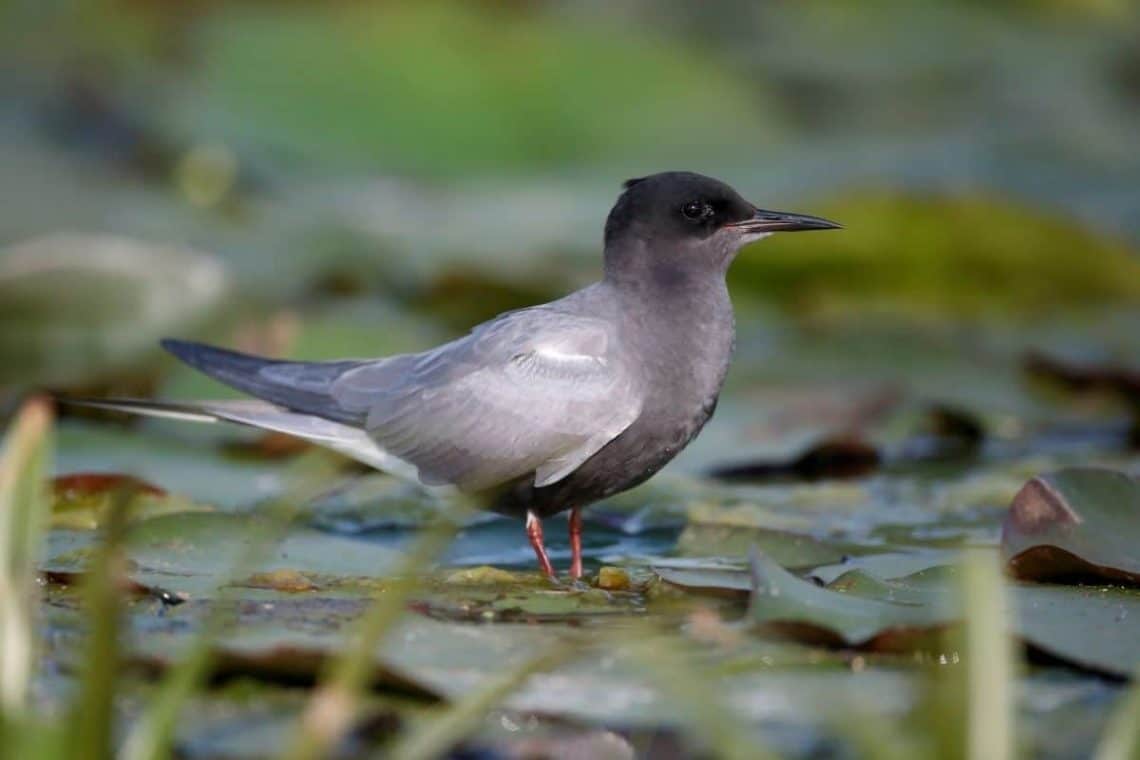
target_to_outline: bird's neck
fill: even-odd
[[[653,255],[649,250],[635,251],[625,250],[623,255],[606,255],[604,284],[617,294],[627,314],[640,314],[653,317],[658,323],[689,322],[696,321],[731,323],[732,311],[725,279],[725,268],[709,266],[706,262],[683,256],[665,257]],[[638,243],[648,249],[650,244]]]
[[[670,266],[658,261],[648,265],[639,271],[623,268],[616,271],[607,270],[604,285],[616,293],[627,338],[649,371],[663,377],[677,375],[676,382],[694,383],[694,389],[702,393],[715,393],[723,380],[733,349],[735,335],[733,310],[723,272],[696,267]]]

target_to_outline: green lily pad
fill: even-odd
[[[953,566],[933,567],[899,579],[885,581],[860,570],[850,571],[823,588],[793,575],[759,553],[753,559],[752,571],[756,588],[749,617],[764,628],[801,641],[833,646],[848,646],[878,650],[909,650],[930,640],[926,637],[956,623],[961,616]],[[1140,663],[1140,592],[1116,587],[1010,584],[1007,590],[1013,631],[1035,652],[1075,666],[1124,678],[1131,677]]]
[[[163,420],[133,429],[76,420],[61,425],[58,432],[60,450],[56,458],[56,473],[61,474],[77,472],[121,473],[149,482],[180,499],[185,498],[197,504],[210,504],[221,510],[247,509],[256,502],[279,494],[284,486],[282,463],[228,457],[215,445],[219,436],[228,433],[221,425],[191,425]]]
[[[1030,480],[1014,498],[1002,530],[1002,550],[1014,575],[1022,579],[1039,580],[1099,577],[1112,581],[1140,584],[1140,483],[1123,473],[1097,468],[1070,468],[1042,475]]]
[[[80,387],[107,379],[111,375],[138,368],[140,361],[158,358],[157,341],[165,335],[197,333],[217,315],[228,289],[227,273],[216,259],[202,253],[122,238],[72,235],[55,235],[22,242],[0,252],[0,384],[49,385],[56,387]]]
[[[737,563],[718,562],[714,560],[695,560],[676,559],[657,563],[653,564],[653,571],[666,583],[694,592],[702,592],[732,598],[746,598],[752,593],[752,582],[745,570]]]
[[[140,579],[155,579],[158,585],[199,595],[212,593],[218,586],[230,580],[235,568],[248,559],[247,555],[265,544],[264,534],[281,529],[262,517],[236,514],[187,512],[154,517],[133,524],[126,538],[126,551],[135,568],[133,575]],[[321,586],[323,579],[380,578],[390,573],[401,555],[394,550],[302,527],[290,526],[283,540],[255,567],[242,567],[253,574],[253,585],[258,585],[256,574],[290,571],[302,575],[314,586]]]
[[[210,511],[210,507],[198,504],[184,497],[168,493],[162,489],[137,477],[116,473],[96,473],[86,472],[57,476],[52,482],[52,513],[51,524],[52,528],[83,529],[96,529],[104,520],[118,492],[127,493],[129,501],[127,509],[132,520],[167,513],[190,511]]]
[[[791,574],[770,558],[757,552],[752,556],[751,573],[754,589],[749,618],[761,627],[805,642],[888,651],[913,649],[920,640],[927,641],[956,618],[953,606],[932,598],[920,602],[895,600],[885,594],[874,597],[857,596],[818,586]]]
[[[813,568],[810,574],[811,579],[828,585],[840,577],[857,570],[875,577],[889,580],[908,576],[927,569],[950,563],[953,559],[952,553],[944,550],[925,550],[927,551],[891,552],[850,557],[845,562]]]

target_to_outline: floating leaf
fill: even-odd
[[[133,475],[114,473],[81,472],[58,476],[51,481],[52,503],[51,527],[78,530],[93,530],[103,523],[114,500],[121,496],[128,499],[126,507],[129,520],[166,513],[189,511],[208,511],[210,507],[197,504],[183,497],[169,494],[161,488]]]
[[[61,234],[25,241],[0,252],[0,384],[44,384],[60,387],[79,387],[106,379],[111,374],[136,369],[141,360],[158,357],[157,340],[165,335],[194,333],[215,317],[228,288],[226,273],[219,261],[199,252],[121,238]]]
[[[835,436],[817,442],[794,459],[784,462],[758,462],[717,467],[710,472],[710,476],[718,479],[732,481],[756,481],[785,479],[795,479],[811,481],[829,478],[834,479],[857,478],[878,470],[882,458],[877,448],[868,442],[853,436]]]
[[[743,558],[754,545],[784,566],[802,568],[841,562],[851,556],[870,552],[869,547],[837,537],[811,535],[793,531],[768,528],[736,521],[728,514],[712,515],[702,512],[685,528],[677,542],[677,551],[685,556]]]
[[[933,566],[906,576],[886,581],[861,569],[850,570],[824,586],[796,577],[763,554],[755,554],[751,581],[756,584],[749,616],[764,631],[808,644],[879,651],[925,650],[938,645],[940,632],[958,623],[961,615],[954,566]],[[1085,669],[1122,678],[1130,677],[1140,661],[1135,642],[1140,640],[1140,592],[1116,587],[1069,586],[1011,583],[1005,596],[1012,609],[1009,615],[1014,632],[1035,654]],[[693,592],[740,597],[749,578],[747,571],[725,567],[670,567],[666,565],[655,568],[662,579]]]
[[[735,563],[721,563],[714,560],[671,560],[654,563],[653,571],[665,582],[691,591],[708,593],[733,598],[747,598],[752,592],[752,583],[746,569]]]
[[[1040,352],[1033,351],[1026,354],[1022,361],[1026,374],[1051,381],[1074,393],[1085,393],[1095,391],[1114,393],[1140,411],[1140,369],[1119,364],[1081,364]]]
[[[1014,499],[1002,529],[1002,550],[1014,575],[1026,579],[1039,580],[1099,577],[1112,581],[1140,584],[1140,483],[1123,473],[1097,468],[1070,468],[1035,477],[1024,486]]]
[[[768,557],[757,552],[753,554],[751,568],[754,589],[750,618],[762,627],[801,640],[835,646],[848,646],[886,651],[909,650],[920,640],[926,640],[953,621],[955,614],[952,606],[937,597],[927,597],[921,603],[895,601],[886,596],[875,598],[851,595],[818,586],[794,576]]]
[[[155,517],[134,523],[126,536],[127,555],[135,565],[135,577],[145,583],[155,579],[162,585],[200,595],[211,593],[252,546],[258,545],[259,535],[273,528],[265,519],[254,516],[219,513],[189,512]],[[306,577],[307,582],[321,585],[323,577],[339,580],[378,578],[391,571],[400,554],[390,549],[302,527],[293,527],[257,573],[264,573],[263,578],[276,578],[282,571]]]

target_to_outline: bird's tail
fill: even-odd
[[[163,348],[187,364],[229,386],[287,409],[350,425],[359,425],[362,421],[360,413],[347,411],[333,400],[331,393],[333,382],[347,371],[361,365],[361,361],[303,362],[269,359],[189,341],[166,339],[162,341]]]
[[[125,412],[146,416],[198,422],[227,421],[259,429],[288,434],[333,450],[371,466],[413,481],[419,480],[415,467],[383,450],[360,428],[315,416],[283,409],[270,403],[255,400],[170,402],[136,399],[92,399],[60,398],[61,402],[95,408]]]

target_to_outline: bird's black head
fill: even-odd
[[[758,209],[723,182],[691,172],[665,172],[641,178],[628,180],[605,225],[607,267],[637,268],[641,264],[723,270],[742,246],[775,232],[839,228],[838,224],[817,217]]]

